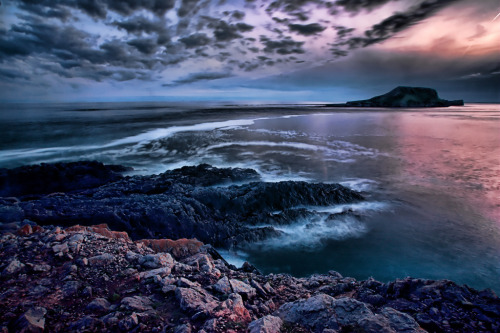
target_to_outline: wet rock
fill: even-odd
[[[26,312],[16,321],[14,325],[16,332],[43,332],[45,328],[45,316],[47,312],[46,308],[40,307],[35,307],[30,309]]]
[[[131,311],[144,312],[149,310],[153,310],[153,306],[152,308],[153,303],[150,298],[142,296],[134,296],[130,297],[125,297],[121,302],[121,306],[125,309]]]
[[[267,315],[250,323],[248,327],[249,333],[280,333],[283,322],[280,318],[271,315]]]

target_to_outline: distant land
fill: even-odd
[[[439,98],[437,91],[431,88],[417,87],[411,87],[399,86],[385,94],[364,100],[350,101],[344,104],[327,104],[328,107],[437,107],[464,106],[464,100],[454,100],[450,101]]]

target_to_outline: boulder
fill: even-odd
[[[255,320],[250,323],[248,327],[249,333],[277,333],[281,332],[281,326],[283,325],[283,321],[278,317],[268,315],[256,320]]]
[[[150,310],[153,310],[153,306],[152,308],[153,303],[149,297],[141,296],[133,296],[131,297],[126,297],[122,299],[121,303],[121,307],[125,309],[130,311],[143,312]]]

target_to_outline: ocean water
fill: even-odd
[[[500,292],[500,104],[472,104],[461,107],[426,109],[349,109],[294,105],[242,106],[213,104],[161,103],[95,103],[87,104],[1,105],[0,110],[0,167],[16,167],[24,164],[91,159],[134,167],[135,174],[152,174],[187,165],[206,163],[221,167],[247,167],[256,169],[265,181],[298,180],[313,182],[341,183],[363,193],[367,202],[327,207],[300,207],[316,212],[312,218],[294,221],[291,225],[276,227],[284,232],[284,237],[252,245],[246,248],[225,250],[223,254],[235,264],[249,261],[265,273],[282,272],[300,276],[337,270],[345,276],[365,279],[371,276],[382,281],[409,276],[436,279],[446,278],[481,289],[489,287]],[[330,214],[344,211],[355,213],[332,219]]]

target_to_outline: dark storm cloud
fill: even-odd
[[[381,23],[375,25],[369,30],[365,32],[366,37],[364,43],[365,46],[384,40],[401,31],[429,17],[437,11],[458,0],[427,0],[411,8],[405,12],[395,14],[382,21]]]
[[[394,1],[398,1],[396,0],[339,0],[334,3],[338,6],[342,7],[346,10],[352,12],[357,12],[364,9],[371,10],[375,8],[383,5],[389,2]]]
[[[157,48],[157,45],[155,40],[148,38],[141,38],[143,39],[138,38],[127,42],[127,44],[128,44],[135,47],[141,53],[149,55],[155,53]]]
[[[305,25],[297,24],[290,24],[289,27],[290,31],[293,31],[298,33],[302,35],[309,36],[314,35],[320,33],[326,29],[326,27],[324,27],[317,23],[313,23]]]
[[[237,22],[236,27],[240,32],[248,32],[253,30],[254,28],[254,26],[244,23],[238,23]]]
[[[305,53],[305,50],[301,47],[303,47],[304,42],[299,42],[295,41],[290,38],[286,38],[281,40],[272,40],[265,36],[261,36],[260,41],[265,45],[264,52],[269,53],[276,53],[282,55],[286,55],[295,53],[300,54]]]
[[[198,73],[193,73],[185,77],[178,80],[174,80],[172,84],[163,84],[163,86],[176,86],[193,83],[199,81],[208,81],[226,78],[233,76],[231,73],[223,72],[202,72]]]
[[[179,39],[180,42],[184,44],[187,48],[193,48],[201,46],[205,46],[211,42],[211,40],[206,34],[202,33],[196,33],[189,36]]]
[[[198,5],[198,0],[181,0],[181,5],[177,12],[179,17],[183,17],[189,14],[190,11],[195,10],[197,3]]]
[[[346,46],[350,49],[355,49],[361,47],[366,47],[370,45],[382,42],[392,37],[397,33],[402,31],[416,24],[429,17],[439,10],[459,0],[427,0],[403,12],[398,12],[385,19],[379,23],[374,25],[361,36],[355,36],[345,41],[341,41],[333,44],[334,49],[344,46]],[[342,34],[346,35],[351,33],[352,31],[340,29],[338,32],[339,36]]]
[[[67,8],[76,8],[92,17],[101,19],[106,18],[108,10],[124,15],[130,15],[139,10],[147,10],[159,16],[163,15],[169,10],[174,8],[175,0],[19,0],[20,8],[31,13],[44,17],[51,15],[50,17],[54,17],[67,18],[66,14],[68,13]]]
[[[229,41],[237,38],[241,38],[242,36],[236,31],[240,31],[236,25],[231,25],[224,21],[220,21],[217,25],[214,31],[214,35],[217,41],[222,42]]]
[[[153,21],[143,16],[135,16],[129,19],[121,21],[114,21],[112,24],[117,27],[126,31],[129,33],[139,35],[143,33],[149,33],[147,34],[156,33],[162,33],[166,32],[166,22],[162,20],[157,20]]]

